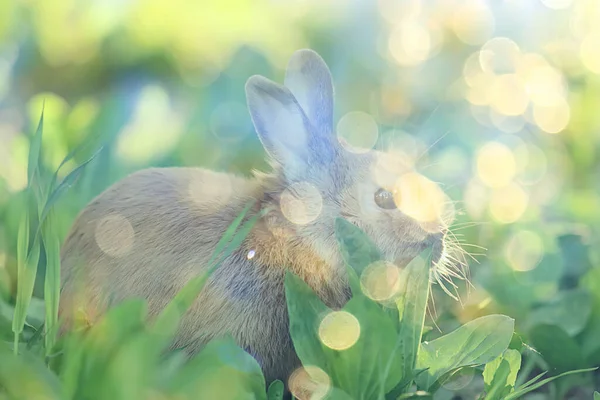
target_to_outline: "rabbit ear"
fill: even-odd
[[[303,49],[295,52],[289,60],[286,72],[284,84],[289,88],[306,114],[313,126],[317,129],[319,134],[330,135],[333,131],[333,84],[330,71],[324,60],[315,51],[308,49]]]
[[[289,89],[262,76],[256,75],[249,78],[245,87],[248,108],[256,131],[265,149],[271,157],[281,164],[286,166],[286,170],[290,170],[296,167],[301,167],[300,163],[306,163],[310,155],[309,151],[312,128],[306,116]]]

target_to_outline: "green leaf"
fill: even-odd
[[[268,388],[267,395],[268,400],[281,400],[283,399],[284,389],[284,384],[283,382],[279,380],[275,380],[270,384]]]
[[[536,326],[530,330],[529,337],[532,345],[541,355],[550,367],[554,368],[558,372],[562,372],[574,369],[584,364],[584,359],[581,352],[581,349],[575,340],[568,335],[562,328],[552,325],[541,324]]]
[[[172,394],[176,395],[180,394],[189,396],[189,398],[198,398],[219,399],[249,398],[261,400],[266,400],[265,383],[261,368],[255,359],[240,348],[230,336],[210,341],[199,354],[183,367],[179,372],[168,384],[167,391]]]
[[[336,316],[344,317],[348,323],[342,330],[342,326],[338,326],[339,331],[323,328],[320,323],[333,312],[320,299],[301,278],[287,271],[285,281],[286,297],[290,321],[290,332],[297,354],[304,365],[316,366],[328,374],[334,387],[339,389],[352,398],[377,398],[382,389],[384,393],[393,388],[400,379],[400,368],[395,366],[386,377],[383,373],[395,345],[397,333],[394,321],[389,318],[379,305],[363,296],[358,295],[353,297]],[[328,347],[324,342],[331,343],[330,340],[338,340],[345,345]],[[358,338],[349,339],[354,333],[358,333]],[[323,339],[319,336],[320,328]]]
[[[569,276],[578,277],[582,275],[593,267],[589,258],[588,246],[584,244],[580,235],[572,234],[564,234],[557,239],[563,256],[564,264],[569,267],[564,269],[564,273]]]
[[[539,375],[515,390],[515,391],[505,397],[503,400],[507,400],[520,399],[526,394],[531,392],[553,381],[562,377],[574,374],[594,371],[598,369],[598,367],[592,368],[575,370],[569,371],[556,376],[552,377],[539,381],[539,379],[544,373]]]
[[[600,340],[598,340],[598,332],[600,332],[600,267],[596,267],[587,272],[581,281],[581,286],[586,288],[593,296],[593,310],[587,325],[578,337],[578,341],[581,345],[583,355],[590,365],[600,365]]]
[[[507,349],[514,331],[514,319],[501,315],[488,315],[471,321],[448,334],[430,342],[423,342],[418,355],[417,368],[422,369],[429,368],[416,379],[418,387],[428,390],[444,375],[462,367],[480,365],[491,361]]]
[[[600,393],[596,391],[594,393],[594,400],[600,400]]]
[[[40,225],[44,222],[47,215],[55,204],[77,181],[83,173],[85,168],[100,152],[103,148],[100,148],[87,160],[83,163],[77,167],[67,175],[57,187],[50,193],[42,211],[40,219]]]
[[[39,169],[39,166],[41,162],[41,149],[43,132],[44,114],[44,106],[43,104],[37,128],[35,133],[31,139],[29,150],[28,161],[28,188],[33,188],[34,179]]]
[[[30,304],[34,286],[40,254],[40,244],[38,240],[34,238],[34,243],[30,251],[26,256],[26,258],[20,257],[18,261],[17,295],[13,320],[12,328],[15,335],[15,352],[18,352],[18,338],[22,331],[26,321],[27,312]]]
[[[368,266],[377,261],[381,260],[381,254],[377,248],[366,234],[359,228],[345,219],[338,217],[335,222],[335,233],[342,257],[346,265],[351,268],[359,278],[362,273]],[[350,279],[353,294],[357,294],[361,292],[360,285],[351,272]]]
[[[581,289],[576,289],[561,292],[546,304],[532,311],[527,319],[527,326],[531,328],[539,324],[554,325],[561,327],[568,335],[572,337],[580,333],[586,325],[590,317],[592,309],[592,296],[587,290]]]
[[[67,358],[68,362],[61,366],[60,374],[63,381],[69,381],[69,385],[65,390],[74,391],[73,398],[94,398],[96,393],[102,393],[112,372],[111,360],[122,351],[122,346],[132,343],[132,338],[144,331],[147,314],[147,303],[141,299],[129,299],[108,310],[98,322],[90,328],[88,332],[78,340],[77,332],[67,338],[66,349],[75,352],[73,358]],[[70,340],[74,343],[69,346]]]
[[[486,400],[501,399],[514,390],[517,375],[521,365],[521,355],[518,350],[511,349],[507,349],[503,354],[492,361],[486,364],[483,374],[485,389],[487,393]]]
[[[430,285],[431,248],[427,248],[419,256],[412,260],[404,270],[402,276],[401,294],[396,303],[399,313],[399,330],[395,346],[386,368],[386,374],[392,364],[401,368],[399,385],[403,387],[410,383],[414,378],[413,374],[416,367],[418,353],[422,337]]]
[[[44,246],[46,253],[46,267],[44,291],[45,315],[45,321],[44,325],[45,335],[45,345],[46,355],[49,355],[52,351],[58,326],[58,316],[60,288],[60,244],[55,226],[55,218],[52,212],[48,218],[44,227],[43,238]]]
[[[10,350],[4,343],[0,343],[0,385],[1,391],[6,393],[9,399],[61,399],[60,392],[60,383],[58,379],[38,358],[34,357],[27,353],[17,355],[13,354]]]

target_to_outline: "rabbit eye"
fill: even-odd
[[[375,193],[374,198],[375,202],[380,208],[385,209],[393,209],[397,208],[395,202],[393,193],[382,188],[381,188]]]

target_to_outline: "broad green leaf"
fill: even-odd
[[[377,248],[366,234],[359,228],[345,219],[338,216],[335,222],[335,232],[337,241],[343,258],[347,266],[351,267],[359,278],[362,273],[368,266],[377,261],[381,260],[381,254]],[[357,282],[353,282],[352,291],[356,294],[360,292],[360,287]]]
[[[301,278],[287,272],[285,281],[286,297],[290,319],[290,332],[297,354],[304,365],[316,366],[328,374],[334,387],[340,389],[352,398],[377,398],[382,389],[384,393],[392,389],[400,380],[400,366],[393,365],[386,377],[382,374],[395,345],[397,333],[394,321],[390,319],[378,304],[360,295],[355,296],[339,311],[334,314],[319,298]],[[345,324],[326,324],[338,317],[344,318]],[[324,317],[328,318],[323,326]]]
[[[507,394],[511,393],[514,389],[514,387],[506,383],[511,372],[509,362],[505,359],[501,359],[501,361],[496,369],[495,373],[492,378],[492,380],[489,385],[486,385],[486,393],[485,400],[499,400],[504,398]]]
[[[265,382],[260,366],[254,358],[240,348],[230,336],[210,341],[191,361],[181,368],[180,372],[168,383],[167,392],[176,395],[186,395],[190,398],[225,399],[249,399],[266,400]]]
[[[393,365],[400,368],[401,386],[405,386],[414,378],[413,373],[415,369],[424,326],[430,281],[431,249],[427,248],[419,256],[412,260],[402,273],[402,281],[401,294],[396,303],[399,313],[399,330],[394,349],[386,367],[386,375]]]
[[[588,323],[577,339],[581,345],[583,355],[590,365],[600,365],[600,340],[598,340],[598,332],[600,332],[600,267],[594,267],[581,279],[581,286],[586,288],[593,296],[593,309]]]
[[[275,380],[270,384],[268,388],[267,395],[268,400],[281,400],[283,399],[284,389],[284,384],[283,382],[279,380]]]
[[[123,302],[108,310],[98,322],[90,328],[81,341],[74,349],[82,348],[81,359],[75,358],[71,361],[80,369],[75,369],[73,364],[64,365],[61,369],[61,377],[68,373],[74,373],[78,375],[74,398],[93,398],[95,393],[101,393],[104,389],[105,381],[109,372],[110,360],[120,352],[123,345],[144,330],[144,326],[147,308],[147,304],[142,299],[131,299]]]
[[[578,277],[582,275],[589,270],[592,266],[589,256],[588,246],[584,244],[580,235],[572,234],[566,234],[558,237],[558,243],[561,249],[565,266],[564,273],[569,276]]]
[[[42,363],[40,359],[33,357],[26,352],[18,355],[13,354],[10,350],[4,343],[0,343],[0,386],[6,393],[10,399],[46,399],[50,400],[55,399],[61,399],[60,387],[60,383],[57,377]]]
[[[561,327],[568,335],[572,337],[580,333],[584,328],[589,320],[592,309],[592,295],[587,291],[583,289],[576,289],[560,292],[557,296],[542,306],[533,310],[529,315],[526,321],[529,328],[533,327],[540,324],[555,325]]]
[[[524,384],[513,392],[505,397],[503,400],[521,399],[524,395],[533,391],[549,383],[562,377],[574,374],[581,373],[596,371],[598,367],[595,368],[582,369],[569,371],[556,376],[545,379],[540,381],[539,378],[545,374],[545,372],[537,376],[530,381]]]
[[[572,338],[559,326],[542,324],[536,326],[530,330],[529,337],[532,345],[541,355],[550,367],[554,368],[558,372],[564,372],[570,370],[576,369],[584,364],[584,359],[579,346],[576,341]]]
[[[503,354],[492,361],[486,364],[483,372],[486,394],[487,392],[486,400],[499,399],[513,391],[518,373],[521,365],[521,355],[518,350],[511,349],[507,349]]]
[[[488,315],[471,321],[448,334],[430,342],[423,342],[418,355],[417,368],[422,369],[428,368],[416,380],[418,387],[428,390],[445,374],[462,367],[484,364],[493,360],[506,350],[511,340],[514,330],[514,319],[501,315]]]
[[[600,393],[596,391],[594,393],[594,400],[600,400]]]
[[[113,354],[103,365],[105,369],[101,383],[94,394],[103,399],[126,400],[145,399],[148,389],[154,384],[158,369],[158,363],[162,347],[158,345],[156,336],[144,331],[140,331],[124,338],[123,342],[119,343]]]

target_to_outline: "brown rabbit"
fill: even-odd
[[[446,253],[443,246],[449,213],[441,189],[406,166],[392,153],[354,148],[336,138],[333,120],[333,86],[329,69],[319,55],[310,50],[299,50],[292,56],[286,73],[285,87],[260,76],[252,76],[246,83],[247,104],[257,133],[270,159],[273,171],[267,174],[255,172],[253,180],[198,168],[150,168],[135,173],[113,185],[91,202],[78,216],[62,250],[62,282],[61,315],[68,324],[76,308],[82,308],[92,320],[112,305],[126,298],[141,297],[148,301],[151,315],[156,315],[189,280],[205,271],[205,265],[227,227],[249,201],[257,201],[252,213],[268,209],[241,246],[216,270],[182,322],[174,347],[186,346],[193,353],[214,337],[230,332],[240,345],[257,359],[268,383],[275,379],[286,380],[299,363],[290,338],[283,282],[286,268],[303,278],[330,308],[339,308],[350,298],[344,269],[334,234],[334,219],[340,215],[364,230],[389,260],[401,266],[421,252],[424,246],[434,244],[438,253],[435,274],[446,279],[455,272],[445,267]]]

